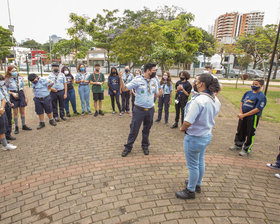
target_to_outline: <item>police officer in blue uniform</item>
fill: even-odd
[[[123,157],[127,156],[131,151],[134,143],[138,135],[141,124],[143,123],[142,139],[142,148],[145,155],[149,154],[148,146],[150,145],[149,140],[149,133],[153,123],[154,109],[154,96],[159,97],[162,93],[158,91],[160,90],[155,79],[156,71],[156,64],[151,63],[147,63],[144,67],[144,77],[140,76],[135,78],[129,83],[125,85],[121,77],[121,86],[123,92],[130,91],[134,88],[136,94],[135,103],[133,111],[133,115],[132,120],[130,126],[130,131],[127,142],[124,146],[125,148],[122,154]]]
[[[122,92],[121,96],[122,100],[122,113],[127,112],[125,113],[129,113],[130,108],[129,107],[129,103],[131,91],[124,91],[126,92]],[[125,85],[126,85],[132,81],[134,77],[130,72],[129,66],[126,66],[125,68],[125,72],[122,77],[122,79]]]
[[[59,101],[59,113],[60,117],[62,120],[66,120],[64,109],[64,102],[67,97],[67,83],[66,78],[64,74],[59,72],[59,64],[55,63],[53,63],[52,66],[52,70],[53,70],[52,74],[50,74],[49,78],[54,84],[51,89],[51,93],[50,93],[52,101],[53,115],[54,117],[56,122],[60,121],[59,120],[58,115],[58,110],[57,105]]]
[[[52,81],[45,78],[39,78],[36,74],[32,73],[33,74],[29,74],[28,79],[31,83],[34,93],[34,98],[33,98],[35,105],[35,110],[39,117],[40,122],[38,127],[36,128],[39,129],[45,127],[44,118],[44,112],[46,112],[49,119],[50,126],[51,125],[56,127],[56,123],[53,118],[52,107],[52,102],[51,97],[49,91],[54,84]]]

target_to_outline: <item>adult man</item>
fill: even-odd
[[[122,100],[122,113],[127,112],[125,113],[129,113],[130,108],[129,107],[129,103],[131,91],[125,91],[127,92],[122,92],[121,96]],[[132,81],[134,77],[130,72],[129,66],[126,66],[125,68],[125,72],[122,77],[124,84],[126,85]]]
[[[144,67],[144,77],[140,76],[134,78],[129,84],[125,84],[122,77],[121,80],[121,87],[123,92],[132,91],[130,90],[134,89],[136,94],[134,110],[133,111],[133,115],[130,126],[130,133],[128,137],[127,144],[124,144],[125,148],[122,154],[123,157],[127,156],[131,151],[133,147],[133,143],[134,143],[138,135],[141,124],[143,123],[142,140],[142,148],[145,155],[149,154],[148,146],[150,145],[149,140],[149,133],[153,123],[154,107],[154,96],[158,97],[162,94],[159,90],[156,80],[154,78],[156,74],[156,64],[151,63],[147,63]]]
[[[57,106],[59,102],[59,112],[60,117],[62,120],[66,120],[64,109],[64,101],[67,97],[67,84],[66,79],[64,74],[59,72],[59,64],[55,63],[53,63],[52,66],[52,71],[53,71],[49,76],[49,81],[50,79],[54,84],[51,89],[51,93],[50,93],[52,101],[53,115],[56,122],[60,121],[59,120],[58,115],[58,108]]]

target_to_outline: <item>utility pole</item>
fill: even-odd
[[[50,56],[50,63],[52,63],[52,59],[51,46],[51,37],[49,35],[49,42]]]
[[[14,39],[13,37],[14,27],[11,22],[10,8],[9,1],[10,0],[7,0],[8,11],[9,19],[9,23],[10,25],[8,26],[10,31],[12,32],[12,42],[13,46],[12,50],[13,48],[13,53],[15,61],[16,64],[16,53],[14,47]]]

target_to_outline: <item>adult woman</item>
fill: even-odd
[[[164,104],[165,118],[165,124],[168,125],[169,111],[169,107],[172,102],[172,97],[173,85],[171,79],[170,73],[165,71],[160,82],[161,89],[163,90],[163,95],[159,97],[158,108],[158,117],[156,121],[156,122],[160,122],[162,115],[163,106]]]
[[[77,70],[78,72],[76,76],[76,83],[79,84],[78,92],[79,92],[81,103],[82,111],[82,115],[85,115],[85,105],[86,103],[88,115],[89,114],[92,114],[90,108],[90,104],[89,99],[90,95],[89,78],[90,74],[86,72],[86,68],[84,64],[79,64]]]
[[[20,108],[20,112],[22,124],[22,130],[28,130],[26,131],[33,130],[25,124],[25,108],[27,105],[27,97],[25,96],[24,87],[25,85],[23,77],[19,76],[18,72],[17,71],[17,67],[13,65],[12,65],[8,67],[5,78],[6,78],[6,85],[9,91],[11,98],[10,100],[13,105],[13,111],[15,127],[15,132],[13,133],[17,134],[19,133],[18,122],[18,108]]]
[[[65,104],[66,116],[69,117],[70,117],[69,104],[69,100],[71,103],[74,114],[78,115],[78,113],[76,107],[76,99],[75,90],[73,86],[74,80],[74,78],[71,72],[67,66],[63,66],[65,67],[62,67],[61,72],[62,73],[65,75],[67,84],[67,98],[65,100]]]
[[[181,123],[183,123],[184,115],[184,109],[186,104],[188,100],[188,96],[189,96],[192,89],[192,87],[188,80],[189,80],[190,76],[190,74],[186,71],[181,71],[179,74],[180,80],[176,82],[175,89],[176,93],[175,100],[175,107],[176,113],[175,122],[171,128],[177,128],[178,126],[178,125],[180,114],[181,111]]]
[[[110,76],[108,78],[108,85],[109,89],[108,91],[111,98],[111,103],[113,111],[113,114],[115,114],[115,98],[119,110],[120,116],[122,116],[120,102],[119,103],[120,87],[120,76],[119,78],[117,70],[114,66],[113,68],[112,66]]]
[[[218,113],[221,105],[218,99],[214,94],[220,90],[219,81],[208,74],[202,74],[197,76],[194,88],[198,90],[198,95],[192,98],[185,108],[185,115],[184,122],[180,129],[183,132],[185,132],[184,143],[184,150],[187,164],[189,171],[189,179],[186,183],[188,187],[182,191],[176,192],[176,197],[183,199],[195,199],[195,192],[200,193],[201,189],[200,187],[205,169],[204,159],[206,147],[210,144],[212,137],[212,129],[215,123],[214,119]]]

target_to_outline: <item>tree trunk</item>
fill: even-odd
[[[279,65],[279,55],[277,52],[276,57],[276,64],[272,79],[276,79],[277,72]]]
[[[110,74],[110,61],[109,54],[109,50],[107,50],[107,64],[108,68],[107,73]]]
[[[254,60],[253,69],[255,69],[257,64],[257,60],[255,58]]]
[[[2,59],[0,59],[0,66],[1,70],[3,70],[3,66]]]
[[[161,66],[161,72],[163,76],[164,70],[164,66],[162,62],[161,64],[160,68]]]

